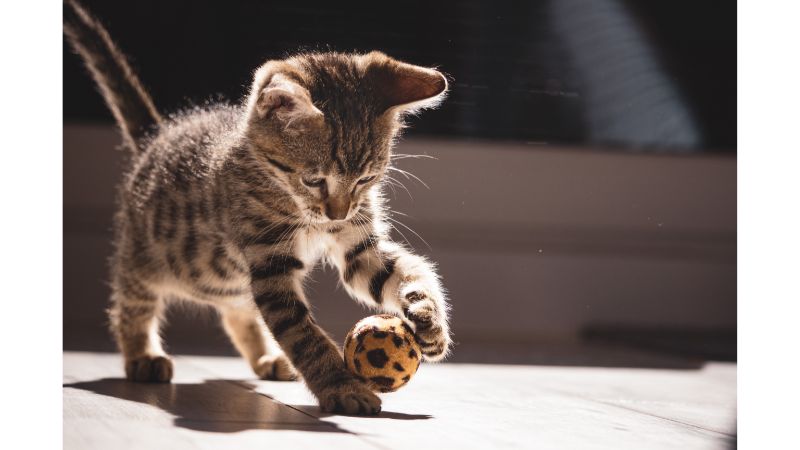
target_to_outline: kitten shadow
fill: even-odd
[[[284,405],[254,391],[255,385],[239,380],[212,379],[197,383],[172,383],[166,384],[134,383],[120,378],[105,378],[96,380],[63,384],[64,388],[78,389],[109,397],[150,405],[174,416],[173,424],[179,427],[199,431],[229,433],[258,429],[269,430],[293,430],[317,432],[360,434],[344,429],[333,423],[317,420],[330,414],[321,415],[317,406],[305,405],[298,406]],[[403,420],[426,419],[432,416],[384,412],[379,417]],[[154,421],[160,419],[160,414],[153,412]],[[136,416],[140,417],[143,412],[135,411]]]
[[[422,420],[433,419],[434,416],[426,414],[409,414],[396,412],[382,411],[377,415],[371,416],[357,416],[366,419],[378,419],[409,420]],[[287,405],[287,406],[307,414],[321,419],[334,416],[338,416],[342,414],[329,413],[321,412],[318,405],[293,405]]]

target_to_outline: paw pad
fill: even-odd
[[[171,381],[173,374],[173,365],[171,360],[165,356],[143,356],[126,361],[125,368],[127,380],[141,382],[166,383]]]

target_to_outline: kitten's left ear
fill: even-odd
[[[257,88],[251,99],[251,107],[257,119],[263,121],[274,121],[286,132],[301,132],[307,127],[320,123],[323,119],[323,113],[313,104],[309,92],[302,86],[291,78],[281,73],[275,73],[262,77],[267,79],[265,87]],[[256,86],[260,85],[258,72]]]
[[[447,78],[437,70],[400,62],[380,52],[372,52],[362,56],[362,62],[365,66],[365,78],[371,82],[373,89],[378,96],[382,107],[386,110],[397,110],[405,112],[436,106],[443,100],[448,87]]]

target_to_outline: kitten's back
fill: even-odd
[[[135,155],[121,190],[122,198],[133,201],[127,204],[145,205],[156,195],[164,192],[190,194],[193,190],[206,188],[208,174],[219,168],[231,151],[237,144],[240,137],[241,107],[224,104],[215,104],[200,108],[194,108],[180,112],[169,117],[152,134],[142,141],[144,150],[140,155]]]

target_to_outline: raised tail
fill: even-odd
[[[163,120],[124,56],[111,39],[106,29],[75,0],[64,0],[64,32],[73,49],[82,57],[106,102],[122,130],[125,141],[134,151],[140,151],[140,140],[150,128],[158,124]]]

